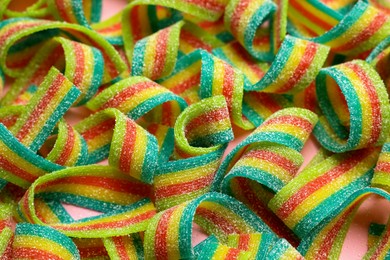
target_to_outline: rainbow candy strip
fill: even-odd
[[[10,130],[21,143],[33,151],[37,151],[42,145],[54,127],[57,122],[69,108],[79,95],[80,91],[56,69],[52,68],[27,106],[14,125]]]
[[[218,95],[213,97],[204,99],[190,106],[181,113],[176,122],[174,131],[175,135],[175,154],[177,158],[188,158],[194,156],[202,155],[213,152],[219,149],[234,138],[231,123],[229,117],[228,105],[223,96]]]
[[[379,76],[373,68],[365,62],[360,60],[356,60],[328,68],[321,69],[316,81],[316,89],[319,100],[319,105],[324,115],[314,130],[314,133],[319,142],[326,148],[334,152],[343,152],[375,145],[382,145],[385,141],[389,129],[390,117],[389,111],[390,105],[385,87]]]
[[[232,198],[222,194],[216,193],[209,193],[189,202],[183,203],[159,213],[152,219],[148,228],[145,233],[145,257],[149,259],[170,259],[191,258],[193,254],[191,243],[191,231],[193,219],[198,224],[208,233],[212,233],[219,239],[223,241],[230,234],[250,233],[268,231],[268,229],[261,220],[254,215],[243,205]]]
[[[297,19],[306,24],[307,21],[311,21],[313,26],[318,26],[320,23],[323,28],[318,28],[318,34],[311,34],[310,36],[312,41],[329,46],[333,52],[345,55],[356,56],[365,53],[374,47],[387,37],[387,33],[390,28],[390,21],[386,14],[377,9],[365,1],[358,1],[348,13],[343,17],[320,3],[316,1],[314,6],[306,6],[310,11],[318,13],[318,17],[305,12],[304,15],[294,15]],[[302,5],[301,1],[291,1],[297,5]],[[290,30],[290,33],[297,34],[294,30]],[[326,9],[324,13],[323,7]],[[339,21],[336,25],[337,19]],[[315,29],[313,27],[309,29]]]
[[[335,210],[339,207],[339,203],[349,196],[355,191],[368,185],[372,175],[372,170],[377,160],[379,153],[379,149],[375,148],[368,148],[368,149],[351,152],[347,154],[337,154],[330,157],[318,164],[305,169],[295,178],[281,189],[269,202],[269,206],[282,221],[289,227],[300,237],[302,238],[309,234],[311,230]]]
[[[390,86],[390,74],[387,69],[389,65],[388,63],[388,59],[390,52],[390,37],[387,37],[387,38],[374,48],[366,60],[369,63],[373,66],[381,77],[384,82],[388,92],[389,94]]]
[[[139,234],[135,233],[125,236],[121,236],[106,238],[103,241],[106,248],[111,259],[133,259],[135,260],[140,259],[144,259],[143,242]]]
[[[85,27],[90,28],[89,22],[96,22],[100,20],[100,15],[102,7],[102,0],[89,0],[85,1],[77,0],[67,0],[63,1],[53,0],[48,1],[49,8],[57,20],[62,20],[68,23],[74,23],[79,24]]]
[[[20,202],[18,211],[22,218],[29,222],[43,225],[47,225],[69,236],[84,238],[98,238],[124,235],[145,230],[151,217],[155,216],[155,209],[150,200],[145,198],[148,196],[148,189],[144,189],[140,183],[133,180],[113,168],[105,166],[85,166],[69,168],[43,177],[33,183]],[[98,216],[86,218],[68,223],[46,223],[41,220],[34,206],[35,196],[39,197],[58,198],[62,201],[89,208],[102,212],[108,212]],[[111,194],[108,196],[100,196],[103,194]],[[80,189],[75,188],[78,185]]]
[[[279,94],[286,93],[294,94],[304,89],[313,81],[320,70],[326,59],[329,51],[329,47],[312,42],[289,36],[286,36],[280,49],[270,67],[260,81],[252,86],[247,86],[245,89]]]
[[[232,121],[241,128],[246,129],[250,129],[254,126],[242,116],[242,104],[244,84],[244,78],[243,74],[224,61],[203,51],[201,52],[202,58],[201,76],[200,80],[201,84],[200,89],[200,98],[205,98],[217,95],[223,95],[225,98],[228,106]]]
[[[133,119],[136,120],[149,112],[148,116],[151,121],[165,125],[173,126],[177,117],[187,105],[185,101],[181,98],[160,85],[144,77],[129,77],[118,82],[107,88],[101,92],[89,102],[87,103],[87,107],[93,111],[97,111],[109,108],[116,108]]]
[[[290,24],[290,33],[291,33],[305,37],[315,37],[323,34],[330,30],[339,23],[343,16],[338,12],[329,7],[320,1],[307,1],[303,2],[298,0],[289,1],[288,13],[288,17]]]
[[[376,165],[373,178],[371,181],[372,186],[381,188],[389,192],[390,190],[390,183],[389,179],[390,169],[390,143],[386,142],[383,146]]]
[[[268,34],[266,40],[262,39],[257,42],[256,34],[259,28],[267,18],[275,12],[276,6],[274,2],[270,0],[230,0],[225,10],[224,19],[225,25],[233,35],[248,52],[255,58],[266,61],[271,61],[273,57],[273,50],[270,44],[270,40]]]
[[[78,40],[86,44],[91,45],[101,51],[104,59],[104,74],[102,83],[106,83],[110,81],[123,73],[126,74],[126,65],[114,47],[98,34],[80,25],[58,22],[54,22],[43,20],[19,18],[15,18],[0,23],[0,64],[5,73],[10,76],[15,77],[22,76],[24,72],[23,68],[12,68],[8,66],[6,61],[10,51],[10,49],[17,41],[26,36],[36,33],[40,33],[52,29],[59,29],[62,31],[69,33]],[[37,50],[29,48],[26,53],[33,53]],[[23,63],[23,65],[27,63],[29,59]],[[24,55],[16,55],[21,56],[25,59]]]
[[[249,136],[229,153],[219,169],[214,184],[216,188],[219,186],[218,179],[223,177],[220,187],[223,192],[236,198],[245,204],[263,220],[277,235],[287,238],[292,244],[297,245],[297,238],[289,230],[274,214],[267,206],[270,199],[289,182],[293,180],[299,168],[303,162],[303,158],[300,152],[304,143],[308,138],[317,121],[317,116],[313,113],[307,110],[296,108],[288,108],[275,113],[270,117]],[[295,146],[294,144],[302,143]]]
[[[289,260],[293,260],[291,259],[298,260],[304,260],[305,258],[292,246],[284,239],[280,239],[272,248],[268,254],[266,259]]]
[[[162,78],[169,75],[174,68],[177,57],[179,44],[180,30],[184,23],[182,21],[171,26],[161,30],[139,41],[135,44],[131,62],[132,64],[131,74],[134,76],[144,76],[154,80]]]
[[[328,258],[338,258],[341,252],[342,245],[346,236],[346,233],[361,203],[371,195],[375,194],[385,198],[386,200],[390,200],[389,194],[380,189],[370,188],[365,188],[363,189],[357,189],[348,197],[344,197],[336,211],[332,213],[307,236],[302,241],[298,249],[305,257],[310,258],[321,256]],[[373,246],[370,247],[368,252],[364,255],[363,259],[384,259],[389,256],[389,249],[390,245],[389,236],[389,223],[387,223],[385,228],[380,236],[376,241]]]
[[[135,178],[144,182],[151,183],[153,179],[153,175],[156,168],[158,149],[157,141],[154,136],[150,134],[145,130],[118,110],[113,108],[108,108],[87,118],[76,125],[75,128],[85,140],[88,146],[89,163],[98,162],[108,157],[110,165]]]
[[[81,135],[71,126],[65,122],[61,120],[58,124],[58,131],[57,138],[54,143],[52,148],[47,155],[46,158],[48,160],[59,165],[68,166],[82,165],[86,163],[87,159],[87,145],[85,141]],[[46,148],[42,147],[40,152]]]
[[[81,259],[77,248],[70,238],[59,232],[49,227],[24,223],[16,226],[14,242],[13,243],[13,259],[20,259],[33,258],[38,259]]]

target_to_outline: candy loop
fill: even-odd
[[[68,32],[77,38],[81,38],[81,40],[87,44],[90,44],[101,51],[104,58],[105,67],[103,79],[103,83],[109,82],[121,74],[126,72],[126,66],[117,52],[112,45],[111,45],[99,35],[95,32],[79,25],[44,20],[32,19],[19,18],[15,19],[10,19],[0,23],[0,41],[1,45],[0,52],[0,64],[5,73],[10,76],[15,77],[21,76],[23,72],[23,69],[13,68],[7,66],[7,57],[11,48],[16,42],[24,37],[40,32],[47,31],[51,29],[59,29]]]
[[[110,165],[135,178],[147,183],[152,183],[154,173],[156,169],[158,149],[158,145],[156,139],[144,129],[126,116],[118,110],[113,108],[108,108],[87,118],[76,125],[75,128],[84,138],[88,146],[88,163],[93,163],[98,162],[108,157]]]
[[[319,100],[319,105],[324,115],[320,117],[320,121],[314,130],[314,133],[319,142],[327,149],[334,152],[343,152],[363,148],[374,145],[382,145],[386,139],[390,121],[388,96],[384,85],[379,76],[372,67],[363,61],[356,60],[350,62],[328,68],[322,69],[319,74],[316,81],[316,89]]]
[[[175,153],[178,158],[185,158],[207,154],[219,149],[234,138],[229,117],[229,113],[227,109],[227,105],[224,96],[216,96],[214,97],[205,99],[192,105],[181,113],[176,122],[174,130],[175,136]]]
[[[139,234],[134,233],[127,236],[113,237],[103,239],[103,242],[106,248],[111,259],[133,259],[135,260],[140,259],[144,259],[143,242]]]
[[[245,206],[233,199],[225,195],[217,193],[208,193],[192,201],[184,203],[166,210],[157,214],[151,221],[145,233],[145,240],[144,244],[145,250],[145,257],[148,259],[168,259],[191,258],[194,253],[191,245],[192,225],[193,220],[206,230],[209,233],[213,233],[222,241],[226,241],[229,234],[252,233],[265,231],[269,231],[263,222],[250,212]]]
[[[151,217],[155,215],[155,209],[150,200],[145,198],[148,196],[146,188],[142,191],[136,186],[141,185],[114,168],[105,166],[80,166],[66,169],[41,177],[32,184],[22,199],[19,204],[19,213],[28,222],[52,227],[68,236],[83,238],[96,238],[118,236],[125,235],[145,230]],[[69,223],[44,223],[37,214],[34,203],[35,197],[44,196],[49,196],[54,199],[56,192],[62,201],[70,203],[75,203],[81,206],[86,205],[93,209],[107,213],[94,217],[85,218],[80,220]],[[79,185],[80,189],[73,188],[75,184]],[[95,190],[100,190],[101,193],[97,194]],[[107,196],[102,196],[102,194],[107,194]]]
[[[331,258],[338,258],[341,252],[342,242],[344,241],[346,233],[357,210],[363,201],[373,194],[378,195],[390,201],[390,197],[388,193],[382,190],[373,188],[363,188],[365,189],[356,190],[353,194],[343,201],[338,208],[330,217],[326,219],[304,238],[298,249],[305,257],[310,258],[320,256]],[[363,259],[385,259],[388,255],[388,251],[389,241],[388,237],[389,229],[389,223],[387,223],[386,228],[378,240],[373,246],[369,248],[368,252],[364,255]]]
[[[177,117],[187,105],[184,100],[170,91],[156,83],[144,77],[130,77],[116,83],[102,91],[85,105],[94,112],[108,108],[116,108],[134,120],[138,119],[145,115],[149,120],[149,122],[157,123],[173,127]]]
[[[224,20],[225,25],[233,35],[248,51],[255,58],[266,61],[272,60],[273,56],[273,47],[270,46],[270,37],[262,35],[262,31],[261,24],[275,12],[276,6],[273,1],[267,0],[255,0],[253,1],[231,0],[225,9]],[[266,43],[262,42],[266,41]]]
[[[340,204],[355,192],[369,185],[372,176],[373,170],[379,154],[379,148],[372,148],[351,152],[347,154],[336,154],[313,166],[306,168],[296,177],[280,190],[270,201],[268,205],[278,217],[300,237],[303,238],[309,234],[322,221],[331,215],[333,211],[337,210]]]

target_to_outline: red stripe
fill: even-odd
[[[276,125],[281,124],[287,124],[295,126],[300,128],[306,132],[309,133],[311,132],[314,126],[307,120],[303,118],[295,116],[289,115],[283,115],[281,116],[275,117],[267,120],[260,126],[267,126],[272,124]]]
[[[124,134],[123,142],[119,159],[119,169],[124,172],[129,173],[131,168],[132,158],[132,156],[134,152],[136,139],[137,137],[137,132],[135,123],[130,120],[126,120],[126,130]]]
[[[173,214],[177,207],[173,207],[165,211],[159,220],[158,224],[157,225],[157,231],[155,235],[154,250],[155,255],[157,259],[162,260],[168,259],[168,250],[167,246],[168,230],[170,219],[172,218]]]
[[[12,25],[12,27],[7,30],[4,34],[0,35],[0,46],[4,46],[6,40],[13,34],[17,32],[19,33],[19,32],[29,28],[32,27],[38,26],[47,22],[29,22],[23,21],[23,24],[20,24]]]
[[[277,217],[273,211],[271,211],[265,203],[257,197],[257,195],[251,187],[248,180],[242,177],[238,177],[234,179],[236,179],[239,186],[241,196],[245,199],[244,203],[260,217],[279,237],[282,237],[288,240],[290,244],[296,247],[299,245],[299,240],[297,236]]]
[[[62,257],[47,251],[41,250],[37,248],[21,247],[13,247],[13,258],[22,259],[45,259],[56,260],[60,260],[64,259]]]
[[[18,177],[31,183],[35,181],[39,176],[35,176],[24,170],[20,168],[16,165],[11,162],[6,158],[1,155],[0,156],[0,168],[4,169],[5,171],[9,172],[13,175],[18,176]],[[16,160],[25,160],[19,158]]]
[[[237,36],[240,22],[241,18],[243,18],[244,17],[242,15],[247,8],[251,0],[240,0],[242,1],[238,1],[234,9],[233,13],[231,17],[231,26],[230,24],[231,30],[233,35]],[[247,17],[246,17],[243,19],[247,19]]]
[[[139,13],[140,6],[137,5],[133,7],[132,8],[129,14],[130,15],[129,19],[130,17],[131,34],[133,35],[133,43],[135,43],[142,38],[143,38],[142,35],[141,26],[140,28],[141,21],[138,13]]]
[[[238,259],[238,258],[240,251],[239,249],[233,248],[229,248],[229,249],[226,256],[225,260],[234,260]]]
[[[274,37],[274,50],[278,50],[281,45],[281,41],[282,43],[280,32],[281,34],[281,14],[283,10],[283,6],[282,5],[281,0],[274,0],[275,3],[278,7],[274,15],[276,17],[273,22],[273,29],[275,33]]]
[[[126,193],[145,197],[149,196],[151,189],[149,185],[139,182],[135,181],[131,181],[123,179],[115,179],[107,177],[99,176],[69,176],[57,180],[49,181],[36,187],[36,192],[40,191],[41,192],[50,187],[58,185],[62,186],[65,185],[72,185],[77,184],[87,186],[101,187],[107,190],[111,190],[117,192]]]
[[[359,65],[352,63],[346,63],[346,66],[353,70],[360,79],[365,90],[369,98],[372,115],[372,119],[371,136],[369,144],[375,144],[379,138],[381,133],[382,127],[381,128],[382,122],[382,118],[381,107],[378,95],[374,85],[371,79],[366,73]]]
[[[175,118],[173,117],[178,115],[173,115],[172,109],[173,110],[172,106],[174,106],[174,104],[172,103],[176,101],[172,101],[172,102],[166,102],[162,104],[162,106],[161,124],[165,125],[166,126],[174,126],[175,122]]]
[[[225,107],[221,107],[223,108],[216,108],[215,110],[209,111],[206,113],[204,113],[193,119],[187,124],[185,129],[186,133],[191,133],[193,129],[194,129],[203,125],[206,125],[211,123],[214,122],[220,121],[224,119],[229,117],[229,113]]]
[[[53,225],[52,227],[61,231],[61,230],[66,231],[89,231],[99,229],[117,229],[130,226],[131,225],[136,224],[149,219],[153,217],[156,213],[156,211],[155,210],[151,210],[144,213],[138,215],[134,217],[122,219],[116,221],[108,222],[101,223],[91,224],[81,227],[77,226],[73,226],[72,224]]]
[[[159,32],[157,36],[157,43],[155,47],[156,49],[154,60],[153,72],[152,73],[151,79],[156,79],[160,77],[163,72],[165,66],[167,53],[167,52],[171,51],[167,48],[171,30],[170,27]]]
[[[55,3],[57,7],[57,9],[61,17],[64,21],[72,23],[69,17],[67,9],[65,5],[65,3],[68,3],[69,5],[69,2],[61,0],[56,0]]]
[[[233,101],[234,81],[236,77],[235,76],[234,68],[225,62],[223,62],[224,67],[224,71],[223,88],[222,93],[225,97],[228,107],[228,108],[230,112],[232,111]]]
[[[182,30],[180,34],[180,39],[184,41],[190,45],[195,49],[202,48],[200,49],[205,49],[206,51],[211,52],[212,50],[212,46],[206,43],[200,39],[198,38],[190,32],[185,30]]]
[[[188,89],[195,86],[198,86],[200,82],[200,72],[197,73],[182,81],[170,89],[173,93],[177,94],[181,94],[182,93]]]
[[[290,6],[291,6],[295,9],[305,17],[312,22],[317,25],[328,31],[329,30],[333,28],[333,25],[318,17],[305,9],[305,6],[301,5],[301,2],[298,0],[290,0],[289,2]]]
[[[82,133],[82,137],[83,136],[85,140],[89,140],[93,139],[98,136],[108,131],[112,131],[115,125],[115,119],[111,118],[107,119],[108,120],[103,121],[97,125],[87,129],[86,131]]]
[[[283,107],[279,105],[277,101],[275,100],[271,94],[253,91],[249,92],[246,93],[250,93],[251,98],[252,96],[258,104],[255,104],[255,107],[259,104],[264,107],[265,107],[273,113],[277,111],[282,109]]]
[[[349,214],[353,211],[355,207],[351,207],[345,212],[344,212],[340,219],[336,222],[334,226],[328,231],[326,235],[322,240],[321,246],[320,247],[317,252],[317,256],[321,256],[321,259],[328,259],[329,254],[335,241],[335,240],[339,234],[341,229],[345,223],[348,219]]]
[[[87,65],[85,63],[85,58],[84,51],[81,45],[82,44],[80,44],[76,42],[72,42],[73,47],[76,61],[75,59],[75,69],[73,77],[73,84],[78,87],[81,87],[81,85],[83,81],[84,76],[86,76],[84,73],[84,69]],[[89,61],[87,62],[92,62],[90,61]]]
[[[197,209],[195,214],[211,222],[225,233],[228,234],[238,233],[242,233],[242,232],[239,228],[234,225],[234,221],[230,221],[230,220],[225,218],[220,214],[206,208],[203,208],[201,204]]]
[[[387,16],[380,12],[379,12],[373,19],[368,26],[363,29],[360,33],[351,39],[346,43],[340,46],[331,49],[335,52],[349,51],[355,48],[361,44],[362,42],[366,41],[372,36],[376,34],[377,32],[382,26],[384,24],[388,21]]]
[[[139,82],[133,85],[130,85],[121,91],[113,97],[110,99],[99,108],[99,110],[102,110],[108,108],[115,108],[119,106],[124,102],[129,100],[130,98],[136,94],[149,88],[158,87],[156,83],[148,81],[142,81],[144,82]]]
[[[377,165],[376,166],[375,171],[379,171],[386,172],[390,174],[390,162],[387,162],[379,161]]]
[[[37,120],[38,121],[42,114],[44,114],[51,101],[56,94],[57,94],[65,80],[64,76],[60,74],[58,74],[52,82],[50,86],[45,94],[34,109],[31,112],[28,118],[15,136],[16,138],[22,142],[24,138],[28,135],[30,131],[34,126]]]
[[[298,65],[295,69],[288,81],[282,87],[275,92],[278,93],[283,93],[290,90],[295,87],[295,86],[306,74],[315,57],[316,53],[318,49],[318,45],[314,43],[310,42],[308,42],[303,55],[302,56]]]
[[[238,249],[244,250],[248,250],[249,249],[250,239],[250,234],[240,234],[239,237],[238,245]]]
[[[340,162],[341,163],[320,176],[313,180],[309,182],[289,197],[277,211],[278,216],[282,219],[286,219],[295,209],[299,205],[312,194],[316,191],[322,187],[335,180],[350,170],[365,159],[368,156],[372,153],[373,149],[368,149],[364,150],[359,150],[359,152],[350,153],[348,158]]]
[[[108,256],[108,254],[104,246],[94,246],[82,248],[78,246],[78,248],[80,255],[81,258],[90,258],[102,256]]]
[[[194,180],[176,184],[165,186],[158,188],[156,188],[155,193],[155,195],[157,199],[161,199],[172,196],[184,194],[196,191],[204,188],[210,185],[212,180],[214,176],[214,172],[210,172],[210,174],[206,176],[198,178]]]
[[[282,168],[288,172],[291,176],[295,176],[295,175],[299,169],[300,165],[295,165],[292,161],[285,157],[277,153],[271,151],[263,150],[253,150],[249,152],[242,158],[244,158],[253,157],[258,159],[265,160]]]
[[[5,128],[9,128],[13,126],[16,122],[19,117],[18,115],[9,115],[11,116],[7,116],[3,118],[0,118],[0,123],[5,124],[3,125],[7,127]]]
[[[115,245],[116,250],[120,259],[123,260],[127,259],[131,260],[130,259],[127,253],[125,244],[123,240],[123,237],[112,237],[113,241]]]
[[[61,165],[65,165],[65,164],[71,155],[72,152],[74,148],[75,142],[75,137],[74,132],[71,126],[69,125],[67,125],[67,139],[64,147],[60,155],[55,162],[57,164]]]

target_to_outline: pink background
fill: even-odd
[[[384,199],[376,196],[372,196],[367,201],[362,204],[350,228],[342,250],[341,259],[349,259],[347,260],[361,259],[364,254],[367,250],[367,242],[368,228],[371,222],[380,223],[386,223],[390,212],[390,203]],[[102,19],[105,19],[115,14],[127,4],[127,1],[123,0],[109,1],[103,1],[103,14]],[[305,166],[315,154],[318,148],[318,145],[312,136],[303,149],[305,160]],[[88,210],[82,209],[69,205],[65,205],[67,209],[75,219],[79,219],[88,216],[99,214],[99,213]],[[225,154],[229,152],[230,150],[247,136],[249,132],[237,130],[235,132],[236,138],[229,146]],[[85,111],[79,111],[74,109],[66,115],[68,120],[75,122],[85,116]],[[193,235],[193,244],[197,244],[206,237],[199,228],[195,225]]]

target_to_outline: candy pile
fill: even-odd
[[[390,201],[390,106],[388,93],[390,87],[390,6],[387,1],[318,0],[132,0],[121,12],[101,22],[102,0],[33,0],[22,10],[12,0],[2,0],[0,7],[0,167],[0,252],[2,259],[251,259],[337,259],[351,222],[360,206],[373,193]],[[366,259],[390,258],[390,224],[372,223]],[[302,171],[302,148],[312,133],[323,147]],[[64,207],[64,203],[95,211],[99,215],[75,220]],[[225,150],[238,128],[252,133],[223,158]],[[194,222],[209,236],[193,248],[191,239]],[[75,111],[85,116],[75,124],[68,121]]]

